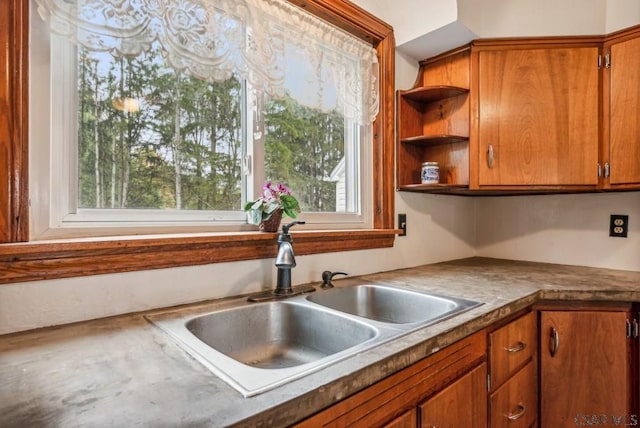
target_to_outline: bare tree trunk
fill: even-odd
[[[104,204],[102,190],[102,184],[100,170],[100,150],[99,137],[100,139],[98,123],[99,124],[98,119],[100,114],[99,105],[99,90],[97,65],[97,61],[95,64],[95,75],[96,75],[94,91],[94,124],[93,128],[94,138],[94,145],[95,155],[94,162],[95,184],[96,204],[96,208],[102,208]]]
[[[115,134],[112,134],[112,142],[111,165],[111,184],[110,188],[111,194],[111,200],[110,204],[111,208],[116,208],[116,186],[117,178],[116,171],[117,173],[116,162],[117,164],[116,157],[116,151],[117,147]]]
[[[175,183],[175,201],[176,209],[182,209],[181,176],[181,142],[180,119],[180,100],[181,96],[180,83],[180,76],[179,72],[176,76],[176,85],[174,107],[174,136],[173,153],[174,161]]]

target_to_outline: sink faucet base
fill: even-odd
[[[316,291],[314,287],[309,285],[291,286],[290,292],[282,294],[283,293],[276,293],[276,290],[268,290],[250,295],[247,300],[251,302],[258,302],[278,300],[287,298],[302,294]]]

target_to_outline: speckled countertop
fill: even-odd
[[[160,330],[151,324],[140,313],[21,333],[0,336],[0,427],[130,427],[284,426],[306,417],[352,393],[365,387],[439,349],[489,325],[498,320],[544,299],[640,302],[640,272],[635,272],[478,258],[473,258],[335,281],[338,286],[368,283],[396,285],[480,301],[483,305],[439,323],[411,333],[280,387],[250,398],[245,398],[188,355]],[[204,312],[236,304],[244,298],[231,298],[185,307],[189,312],[197,308]]]

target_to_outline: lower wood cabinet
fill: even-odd
[[[538,305],[531,311],[452,344],[301,422],[297,427],[390,427],[395,428],[432,427],[553,428],[584,426],[639,426],[640,368],[640,346],[638,342],[638,320],[633,318],[632,304],[578,303],[549,303]]]
[[[489,418],[491,428],[528,428],[536,425],[538,409],[537,379],[536,366],[535,361],[530,361],[526,366],[517,372],[511,379],[491,393],[490,398],[490,413]]]
[[[494,428],[528,428],[536,425],[538,414],[537,355],[537,344],[538,340],[536,316],[535,312],[530,312],[489,333],[489,360],[490,366],[489,389],[489,427]]]
[[[485,363],[483,363],[428,400],[419,405],[419,426],[423,428],[466,427],[487,427],[486,400],[480,398],[486,396],[486,378],[487,368]]]
[[[630,308],[615,310],[544,310],[540,312],[540,345],[541,427],[557,428],[583,426],[624,426],[632,423],[635,417],[637,422],[637,410],[632,398],[636,396],[637,380],[637,367],[634,368],[632,330],[630,326],[633,321]]]
[[[486,426],[487,397],[486,392],[486,333],[484,330],[459,341],[431,355],[326,409],[297,425],[301,427],[395,427],[474,427],[481,428]],[[460,423],[451,418],[462,418]]]

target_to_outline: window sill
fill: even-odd
[[[144,270],[268,258],[275,257],[277,233],[243,232],[164,237],[157,236],[121,238],[97,240],[68,240],[7,244],[0,245],[0,284]],[[296,255],[304,255],[333,252],[392,247],[396,235],[401,230],[391,229],[371,229],[367,230],[312,231],[292,232]]]

